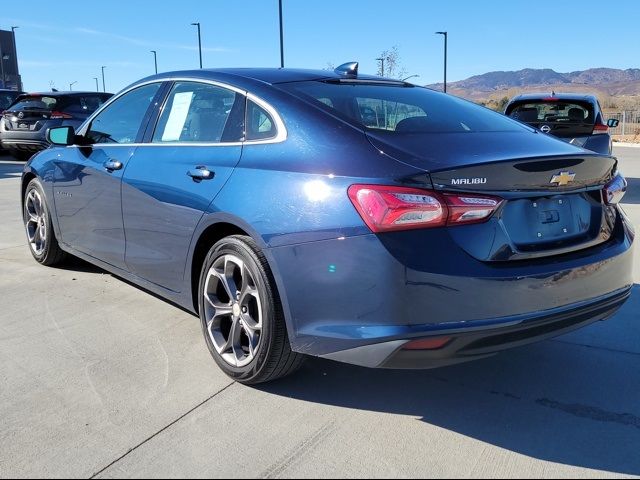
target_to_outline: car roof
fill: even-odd
[[[114,95],[110,93],[85,91],[85,92],[80,91],[66,92],[58,91],[60,92],[36,92],[22,93],[23,96],[28,97],[33,97],[42,96],[53,97],[76,96],[101,95],[107,95],[111,96]]]
[[[535,101],[544,100],[552,98],[562,101],[584,101],[593,103],[597,103],[597,98],[593,95],[581,93],[532,93],[526,94],[519,95],[513,98],[509,103],[524,101]]]
[[[337,79],[345,78],[345,76],[337,73],[333,70],[323,70],[280,68],[224,68],[220,69],[208,69],[170,72],[147,78],[143,81],[169,79],[177,77],[187,78],[216,80],[221,77],[242,79],[251,80],[273,85],[275,84],[305,81]],[[399,82],[401,81],[370,75],[358,74],[356,78],[362,80],[374,80]]]

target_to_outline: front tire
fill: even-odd
[[[60,248],[54,233],[50,211],[48,207],[42,186],[39,180],[34,178],[27,186],[23,202],[23,218],[30,250],[35,260],[39,263],[46,266],[53,266],[62,263],[66,256],[65,252]]]
[[[212,247],[204,262],[199,283],[199,309],[202,328],[205,340],[212,356],[218,365],[229,377],[243,384],[251,385],[272,381],[295,372],[303,364],[304,356],[291,350],[281,305],[277,293],[274,280],[265,257],[251,237],[236,235],[221,240]]]

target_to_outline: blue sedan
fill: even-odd
[[[279,69],[228,69],[167,73],[142,80],[121,91],[77,129],[62,127],[49,130],[52,146],[27,162],[22,179],[22,201],[25,230],[34,259],[44,265],[60,264],[69,253],[97,265],[199,315],[206,344],[219,367],[238,382],[255,385],[295,372],[307,354],[363,366],[387,368],[431,368],[489,356],[502,350],[560,334],[612,316],[630,295],[634,230],[618,203],[627,187],[614,158],[575,147],[501,115],[459,99],[400,81],[358,74],[357,64],[345,64],[334,72]]]

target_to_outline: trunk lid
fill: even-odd
[[[486,133],[389,135],[382,133],[369,134],[370,140],[375,147],[401,161],[426,170],[431,178],[431,188],[438,191],[477,193],[501,198],[504,202],[487,223],[449,228],[453,240],[468,253],[478,260],[495,262],[531,259],[563,254],[591,247],[608,240],[613,232],[616,215],[613,209],[603,204],[602,189],[611,178],[616,166],[616,159],[586,151],[545,135],[527,132]]]

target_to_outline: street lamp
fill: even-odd
[[[385,59],[383,58],[377,58],[376,60],[381,62],[381,76],[384,76],[384,71],[385,73],[384,67],[384,63]]]
[[[156,76],[158,74],[157,59],[157,51],[153,50],[151,50],[151,54],[152,52],[154,56],[155,72]]]
[[[416,74],[414,75],[412,75],[401,80],[402,81],[404,82],[412,78],[420,77],[420,75]]]
[[[447,61],[448,39],[448,32],[444,31],[441,32],[435,32],[436,34],[445,36],[444,37],[444,93],[448,92],[447,91]]]
[[[200,63],[200,68],[201,70],[203,68],[202,55],[201,30],[201,24],[198,22],[196,22],[191,24],[193,26],[197,26],[198,34],[199,53]]]
[[[279,0],[279,15],[280,37],[280,48],[281,64],[281,68],[284,68],[284,50],[283,29],[283,21],[282,4],[282,0]]]
[[[103,92],[107,93],[106,92],[105,77],[104,69],[105,71],[106,66],[102,66],[101,68],[102,72],[102,78],[103,88]]]
[[[93,77],[96,83],[96,91],[99,92],[99,86],[98,79],[97,77]]]
[[[74,85],[78,83],[79,82],[75,81],[71,83],[70,83],[69,87],[69,91],[72,91],[73,84]]]

